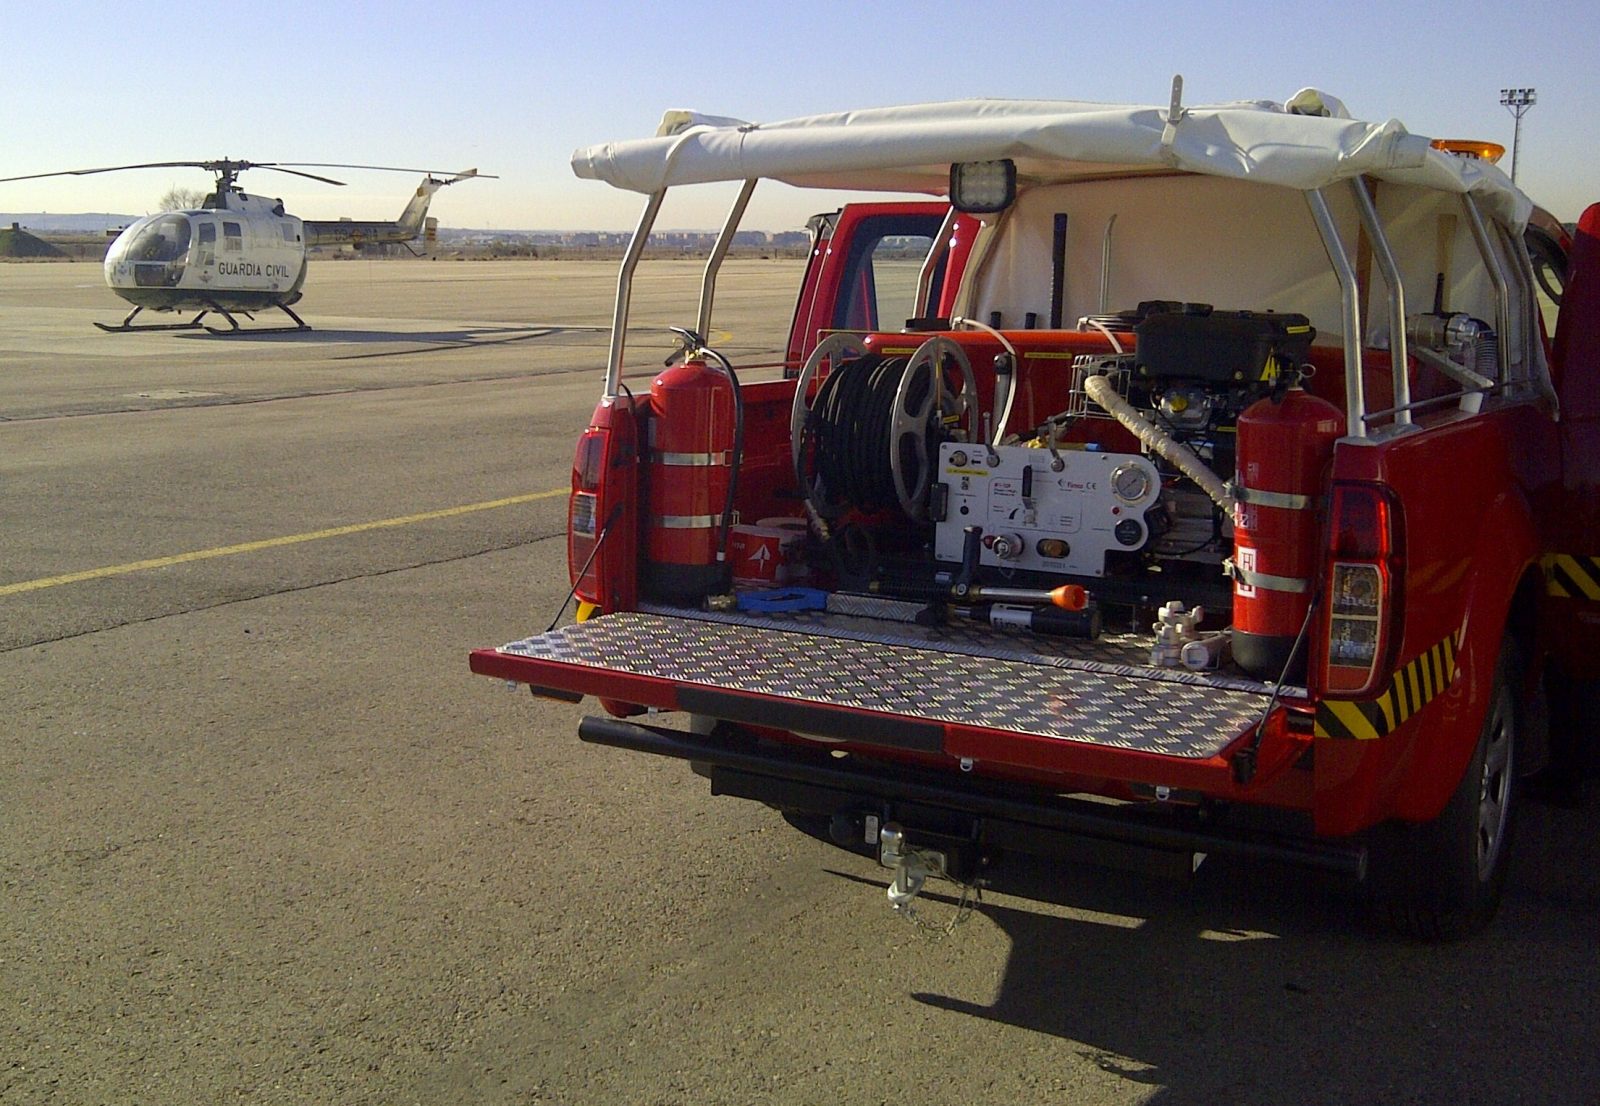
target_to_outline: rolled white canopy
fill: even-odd
[[[1285,105],[1263,100],[1186,108],[1172,125],[1166,106],[1111,105],[1073,101],[971,100],[859,110],[760,124],[678,110],[667,112],[656,137],[584,147],[572,154],[576,175],[644,194],[683,184],[768,178],[799,186],[946,194],[951,163],[1006,158],[1016,161],[1020,187],[1120,174],[1182,171],[1310,190],[1360,175],[1458,193],[1473,193],[1497,218],[1521,230],[1532,204],[1495,165],[1432,150],[1430,138],[1409,133],[1396,119],[1377,124],[1349,119],[1337,99],[1304,89]]]

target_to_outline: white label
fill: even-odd
[[[1255,549],[1248,547],[1238,546],[1235,551],[1234,560],[1236,567],[1244,572],[1255,573],[1257,565],[1257,553]],[[1256,597],[1257,592],[1255,586],[1244,583],[1242,579],[1235,578],[1235,593],[1237,597],[1249,599]]]

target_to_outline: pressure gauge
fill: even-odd
[[[1148,494],[1151,487],[1151,480],[1147,471],[1141,466],[1130,463],[1125,463],[1114,470],[1111,479],[1113,491],[1118,498],[1127,503],[1134,504],[1144,499]]]

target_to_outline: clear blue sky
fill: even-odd
[[[1172,74],[1184,74],[1187,103],[1286,98],[1308,84],[1340,96],[1359,119],[1398,118],[1416,133],[1511,142],[1513,118],[1498,102],[1502,86],[1534,86],[1540,100],[1523,121],[1519,181],[1538,201],[1569,221],[1600,194],[1600,3],[1572,0],[1518,7],[1470,0],[1454,3],[1145,3],[988,0],[984,3],[650,2],[643,0],[346,4],[283,2],[248,4],[26,3],[10,0],[3,26],[7,60],[0,72],[0,176],[143,161],[221,158],[372,163],[499,173],[501,180],[462,184],[439,195],[433,211],[446,226],[613,229],[633,225],[641,199],[571,175],[568,157],[578,145],[649,135],[666,107],[686,107],[758,121],[857,107],[981,96],[1165,103]],[[148,211],[167,187],[208,185],[200,171],[146,171],[0,185],[0,211]],[[394,217],[414,182],[405,176],[352,172],[341,190],[259,170],[243,178],[247,188],[280,197],[303,218]],[[792,228],[835,199],[771,185],[759,191],[746,226]],[[728,192],[684,188],[670,200],[663,225],[707,228],[720,223]]]

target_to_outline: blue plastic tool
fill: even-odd
[[[736,594],[736,606],[740,611],[766,613],[776,613],[815,610],[825,610],[827,606],[827,592],[813,588],[780,588],[743,591]]]

